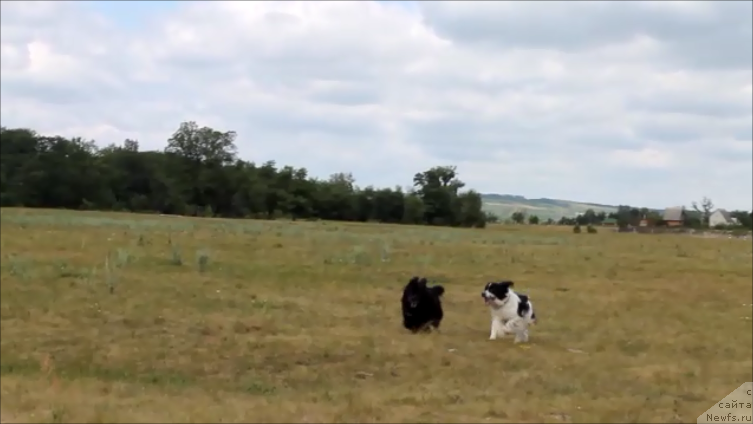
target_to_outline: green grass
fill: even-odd
[[[744,382],[752,380],[751,268],[752,248],[747,241],[664,235],[617,234],[609,232],[573,234],[571,227],[497,226],[483,230],[336,223],[232,220],[38,210],[2,209],[0,412],[5,422],[688,422]],[[532,329],[530,344],[514,346],[511,339],[488,341],[489,315],[478,294],[487,280],[508,278],[534,299],[540,323]],[[415,274],[445,285],[445,317],[440,334],[412,335],[401,327],[399,300],[404,283]]]

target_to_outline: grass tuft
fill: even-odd
[[[199,249],[196,254],[196,259],[199,272],[202,273],[206,272],[209,265],[209,252],[205,249]]]
[[[177,245],[173,245],[171,242],[171,256],[170,263],[173,265],[178,266],[182,266],[183,262],[181,253],[180,249]]]

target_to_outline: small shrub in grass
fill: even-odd
[[[181,266],[183,263],[181,253],[179,248],[175,245],[171,245],[171,255],[172,253],[171,262],[172,264],[177,266]]]
[[[382,245],[381,254],[381,261],[384,262],[389,262],[390,260],[390,256],[391,250],[389,245],[385,244]]]
[[[577,234],[581,233],[581,229],[580,225],[576,224],[573,228],[573,233]]]
[[[119,268],[123,267],[132,261],[132,257],[129,251],[125,249],[119,248],[116,251],[116,259],[115,266]]]
[[[597,233],[597,229],[593,226],[589,224],[587,227],[587,233],[591,234],[595,234]]]
[[[200,273],[204,273],[207,270],[209,262],[209,252],[204,249],[200,249],[202,250],[197,251],[196,257],[198,269]]]

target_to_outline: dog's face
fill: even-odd
[[[403,295],[403,306],[409,309],[414,309],[418,306],[422,299],[426,297],[428,292],[427,285],[427,280],[424,278],[413,277],[406,286]]]
[[[503,281],[499,282],[488,282],[481,294],[487,306],[499,308],[507,302],[509,296],[510,290],[514,283],[510,281]]]

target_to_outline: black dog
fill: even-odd
[[[402,304],[403,326],[414,333],[433,328],[437,330],[443,317],[443,311],[440,298],[444,292],[444,288],[440,285],[436,285],[428,288],[426,278],[413,277],[404,288],[401,302]]]

